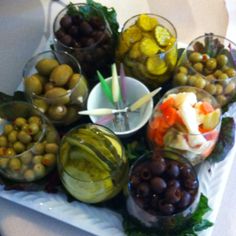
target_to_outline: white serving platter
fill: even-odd
[[[125,236],[122,225],[122,217],[115,212],[109,209],[97,207],[90,205],[81,203],[76,201],[69,203],[66,197],[63,193],[55,194],[50,194],[40,191],[35,192],[19,191],[12,190],[8,191],[4,191],[2,186],[0,186],[0,197],[8,200],[49,216],[78,228],[99,236]],[[234,158],[236,158],[236,145],[235,144],[223,162],[213,164],[207,161],[201,164],[200,168],[198,170],[198,176],[199,176],[201,192],[208,198],[209,204],[212,209],[205,217],[209,220],[214,223],[216,219],[226,185]],[[229,112],[224,115],[236,117],[236,103],[231,105]],[[199,233],[199,236],[211,236],[213,227]]]

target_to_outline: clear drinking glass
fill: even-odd
[[[211,34],[206,34],[196,38],[188,45],[183,54],[179,60],[175,73],[173,81],[174,86],[188,85],[203,89],[215,97],[219,104],[223,106],[229,103],[236,92],[236,67],[235,56],[236,44],[230,40],[222,36]]]
[[[83,202],[90,203],[96,203],[104,201],[113,197],[118,194],[127,182],[128,174],[128,164],[122,144],[116,135],[107,128],[99,125],[88,123],[76,127],[71,130],[63,137],[60,148],[60,153],[58,163],[59,174],[63,185],[70,194],[77,199]]]
[[[59,145],[59,136],[56,130],[48,119],[38,110],[34,108],[31,104],[23,102],[9,102],[0,105],[0,174],[8,179],[20,182],[31,182],[43,178],[56,166],[56,162]]]
[[[87,81],[81,72],[79,64],[75,58],[66,52],[49,50],[40,53],[32,57],[26,64],[23,71],[24,85],[24,90],[26,93],[27,99],[37,108],[42,112],[56,125],[68,125],[76,121],[80,118],[77,111],[83,110],[85,107],[88,95],[88,88]]]
[[[175,67],[177,59],[177,34],[174,25],[167,19],[161,16],[153,14],[141,14],[132,17],[126,21],[120,34],[119,43],[116,53],[116,60],[118,64],[123,63],[126,74],[141,81],[151,89],[155,88],[162,85],[171,78],[172,73]]]

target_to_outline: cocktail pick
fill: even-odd
[[[109,101],[113,104],[113,101],[112,92],[109,86],[104,78],[101,73],[97,70],[97,74],[100,82],[101,84],[102,89],[105,95]]]
[[[122,109],[118,109],[102,108],[95,109],[82,111],[78,112],[81,115],[107,115],[121,113],[129,112],[133,112],[140,108],[146,103],[152,99],[162,88],[160,87],[149,93],[140,98],[132,104]]]

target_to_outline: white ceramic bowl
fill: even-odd
[[[113,121],[108,122],[103,125],[109,128],[117,135],[123,137],[127,137],[133,134],[137,131],[141,129],[147,122],[151,116],[153,108],[153,101],[152,99],[145,104],[139,109],[137,111],[128,113],[129,127],[130,129],[122,131],[118,131],[115,127]],[[141,82],[133,78],[125,76],[125,80],[127,92],[127,104],[129,105],[133,103],[138,99],[150,92],[148,88]],[[87,105],[88,110],[99,108],[115,108],[109,101],[105,95],[103,91],[100,83],[97,83],[91,91],[88,98]],[[99,123],[99,120],[101,120],[102,116],[90,116],[91,121],[94,123]],[[112,78],[110,77],[106,79],[106,80],[111,87]]]

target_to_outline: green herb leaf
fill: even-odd
[[[235,123],[233,118],[231,117],[224,117],[222,120],[221,128],[218,141],[212,153],[211,154],[208,158],[214,162],[218,162],[223,161],[226,157],[228,153],[232,148],[234,146],[235,138]]]
[[[75,16],[79,14],[79,11],[74,4],[70,2],[67,7],[67,14],[71,16]]]

